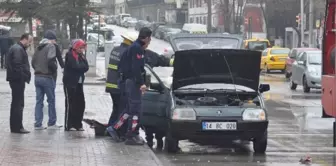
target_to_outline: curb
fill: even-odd
[[[149,147],[147,144],[144,146],[150,150],[150,154],[152,158],[157,164],[157,166],[163,166],[163,164],[160,160],[155,154],[151,148],[149,148]]]

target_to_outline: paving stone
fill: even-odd
[[[25,135],[15,134],[11,134],[9,130],[9,117],[11,98],[11,92],[8,84],[5,80],[5,71],[1,69],[0,74],[0,110],[0,146],[0,165],[7,166],[62,166],[60,165],[69,166],[121,166],[155,166],[161,164],[152,151],[146,146],[127,146],[122,143],[115,143],[108,137],[95,137],[94,132],[88,125],[84,125],[85,132],[64,132],[64,130],[51,130],[33,131],[34,118],[35,96],[34,77],[30,84],[26,85],[25,97],[24,120],[24,127],[32,132]],[[86,105],[85,118],[94,118],[102,122],[107,122],[112,110],[112,103],[109,94],[105,93],[105,87],[97,85],[85,85],[84,90],[86,101]],[[61,83],[61,72],[59,76],[56,89],[56,105],[57,109],[58,123],[64,124],[65,101],[64,97],[63,86]],[[44,124],[46,125],[48,118],[46,101],[44,107]]]

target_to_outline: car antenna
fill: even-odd
[[[233,75],[231,71],[231,69],[225,55],[223,56],[229,71],[231,79],[232,79],[232,83],[235,89],[235,91],[237,98],[235,101],[239,101],[240,102],[241,101],[238,94],[234,79],[233,80]]]

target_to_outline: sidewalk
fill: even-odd
[[[33,131],[34,117],[35,94],[34,87],[34,77],[30,84],[26,85],[24,117],[24,127],[32,132],[25,135],[15,134],[11,134],[9,130],[9,114],[11,99],[11,92],[8,84],[5,80],[5,70],[0,70],[0,92],[1,96],[0,105],[0,126],[2,130],[0,136],[2,140],[0,146],[0,165],[11,166],[9,165],[18,166],[20,165],[25,166],[42,166],[46,165],[59,166],[65,165],[78,166],[90,166],[94,165],[105,166],[129,165],[144,166],[153,166],[162,165],[151,150],[146,146],[127,146],[121,143],[113,143],[109,137],[97,138],[94,135],[94,131],[84,124],[85,132],[64,132],[64,129],[58,130]],[[107,121],[112,108],[112,103],[109,95],[105,93],[105,86],[85,85],[84,88],[86,100],[86,107],[85,118],[94,118],[103,122]],[[64,98],[63,87],[61,83],[61,73],[59,76],[56,91],[56,103],[59,124],[64,124]],[[47,105],[45,105],[45,112],[44,124],[46,125],[48,119],[47,110]]]

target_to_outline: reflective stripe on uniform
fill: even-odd
[[[173,66],[174,59],[170,59],[170,61],[169,65],[172,66]]]
[[[112,88],[117,89],[118,87],[118,85],[116,84],[106,83],[106,87],[108,88]]]
[[[117,65],[109,64],[108,67],[110,69],[117,70],[118,69]]]

